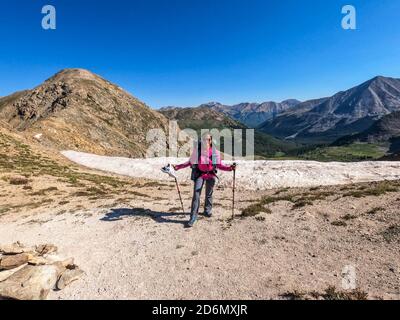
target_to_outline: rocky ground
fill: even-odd
[[[49,299],[365,299],[400,299],[400,214],[400,182],[396,181],[304,188],[281,188],[263,191],[238,190],[235,219],[231,220],[231,188],[222,185],[216,190],[214,215],[211,219],[201,218],[193,229],[184,229],[188,216],[182,215],[174,183],[113,176],[81,168],[61,159],[43,156],[40,152],[15,142],[11,137],[3,138],[0,161],[0,244],[8,244],[18,241],[28,246],[52,242],[66,257],[73,257],[76,263],[86,274],[61,291],[50,292]],[[190,206],[191,184],[187,181],[181,185],[186,212]],[[357,290],[346,290],[346,284],[353,282]],[[354,270],[354,280],[349,271]]]
[[[0,189],[8,198],[2,197],[0,203],[3,212],[0,218],[0,243],[10,243],[18,240],[28,244],[52,242],[68,256],[73,257],[87,275],[62,291],[50,293],[50,298],[59,299],[280,299],[318,292],[323,294],[330,286],[342,291],[343,273],[347,266],[355,267],[357,288],[372,298],[400,299],[400,255],[398,249],[400,238],[400,227],[398,183],[310,189],[273,190],[259,193],[239,192],[235,220],[229,221],[231,213],[231,189],[221,189],[216,192],[214,218],[208,219],[202,218],[194,229],[188,230],[182,226],[188,217],[181,215],[178,199],[172,184],[131,181],[117,192],[100,195],[77,195],[80,191],[71,186],[49,179],[32,179],[30,191],[1,180]],[[185,208],[189,209],[191,189],[188,184],[183,187]],[[21,203],[18,207],[4,211],[10,203]]]

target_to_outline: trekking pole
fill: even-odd
[[[182,198],[178,181],[175,173],[171,170],[171,166],[173,169],[174,167],[169,164],[168,165],[162,168],[161,171],[167,174],[175,180],[176,185],[180,200],[182,207],[183,213],[185,216],[185,212]]]
[[[175,178],[175,180],[179,196],[183,212],[184,215],[185,213],[185,211],[182,198],[178,182],[177,178]]]
[[[233,191],[232,208],[232,220],[234,219],[234,215],[235,201],[235,189],[236,173],[236,163],[234,163],[235,169],[233,171]]]

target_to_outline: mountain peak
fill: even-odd
[[[55,81],[64,80],[94,80],[99,78],[101,78],[90,71],[85,69],[75,68],[66,68],[68,69],[64,69],[57,73],[49,79],[47,80],[57,80]]]
[[[144,157],[150,145],[143,134],[152,129],[161,129],[167,132],[168,120],[116,85],[97,75],[85,69],[64,69],[43,83],[33,89],[1,99],[0,104],[0,121],[4,120],[13,128],[30,137],[39,133],[43,135],[42,143],[49,147],[67,150],[77,150],[104,155],[111,154],[123,156]],[[163,147],[161,142],[159,148]]]
[[[213,107],[218,107],[222,106],[222,104],[218,102],[212,101],[214,102],[209,102],[201,105],[203,108],[204,106],[212,108]]]
[[[379,85],[380,84],[390,83],[397,82],[400,80],[395,78],[390,77],[386,77],[381,75],[379,75],[365,82],[365,85],[369,86],[377,84]]]

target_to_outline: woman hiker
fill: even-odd
[[[209,134],[205,134],[202,139],[202,142],[198,144],[198,147],[194,149],[189,161],[183,164],[172,166],[177,171],[188,167],[192,167],[192,179],[194,182],[194,190],[191,209],[191,216],[190,220],[187,224],[187,227],[191,228],[196,222],[200,205],[200,197],[204,184],[206,185],[205,206],[204,216],[208,217],[212,217],[213,194],[213,190],[216,183],[217,175],[217,169],[224,171],[231,171],[236,170],[236,165],[228,166],[222,164],[220,154],[213,144],[212,136]]]

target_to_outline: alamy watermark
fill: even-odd
[[[341,23],[342,28],[345,30],[357,30],[357,12],[355,6],[351,5],[346,5],[342,7],[341,12],[343,16]],[[42,28],[45,30],[55,30],[57,27],[57,17],[56,10],[55,6],[51,5],[46,5],[42,7],[41,13],[44,15],[41,22]]]
[[[57,26],[56,17],[56,8],[52,5],[46,5],[42,7],[41,13],[44,15],[41,22],[41,25],[44,30],[55,30]]]
[[[344,16],[342,19],[341,25],[344,30],[356,30],[357,28],[357,19],[356,8],[352,5],[347,5],[342,8],[342,13]]]
[[[224,160],[254,160],[255,156],[254,143],[254,129],[206,129],[196,130],[189,128],[180,131],[176,121],[170,121],[168,131],[161,128],[152,129],[147,132],[146,140],[149,144],[146,156],[147,158],[164,157],[172,157],[177,158],[190,156],[193,149],[206,133],[212,135],[213,143],[224,155]]]

